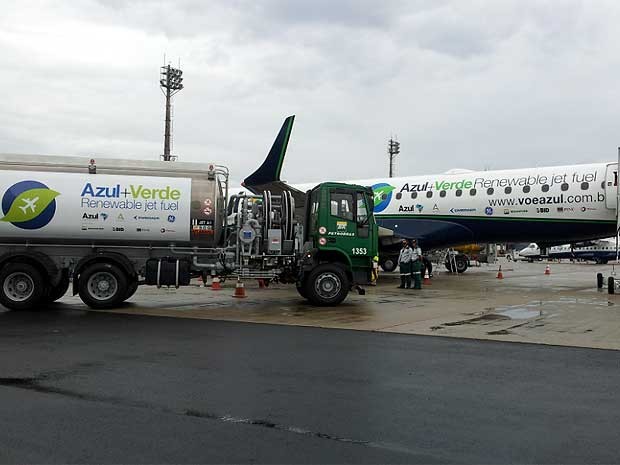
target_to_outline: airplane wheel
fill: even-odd
[[[468,262],[466,258],[457,256],[456,265],[457,271],[458,273],[462,273],[466,271],[468,267]]]
[[[397,265],[396,260],[395,260],[391,258],[384,258],[380,264],[380,265],[383,270],[384,271],[390,273],[394,271],[396,269]]]

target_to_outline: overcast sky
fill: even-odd
[[[186,87],[174,100],[174,151],[182,161],[213,161],[230,166],[234,179],[241,180],[261,163],[286,115],[297,114],[282,178],[291,182],[378,177],[387,174],[387,141],[391,134],[397,135],[403,151],[397,160],[397,175],[437,173],[453,168],[494,169],[614,160],[620,143],[620,1],[439,0],[381,1],[353,0],[219,0],[137,1],[103,0],[19,1],[4,3],[0,24],[2,107],[0,114],[0,152],[126,157],[157,160],[163,149],[164,100],[157,82],[164,55],[175,64],[180,60]]]

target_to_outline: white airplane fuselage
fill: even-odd
[[[456,174],[423,175],[408,177],[354,180],[345,182],[373,187],[375,194],[374,214],[380,226],[394,231],[397,235],[417,239],[425,249],[477,242],[530,241],[558,243],[608,237],[616,232],[617,163],[590,164],[494,171],[474,171]],[[302,190],[312,188],[312,183],[294,186]]]
[[[347,183],[372,186],[375,195],[374,214],[379,225],[393,231],[398,236],[417,239],[425,250],[477,242],[544,242],[556,244],[602,238],[615,234],[616,226],[617,163],[603,163],[492,171],[471,171],[454,174],[444,174],[391,178],[379,178],[342,181]],[[292,184],[297,189],[304,191],[314,188],[316,183]],[[231,189],[231,195],[245,189]]]

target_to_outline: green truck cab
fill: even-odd
[[[297,284],[297,289],[301,295],[316,305],[337,305],[345,299],[351,289],[369,283],[371,279],[372,260],[378,253],[378,228],[373,215],[373,194],[371,188],[355,185],[329,182],[320,184],[306,194],[304,242]]]

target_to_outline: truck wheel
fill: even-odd
[[[308,300],[313,304],[319,306],[335,306],[342,302],[348,294],[350,285],[347,277],[344,271],[340,266],[331,264],[323,264],[316,267],[309,275],[306,282],[305,291]]]
[[[65,295],[68,289],[70,284],[70,280],[67,272],[63,272],[61,279],[57,285],[49,289],[49,290],[45,298],[46,302],[50,303],[54,302],[59,299]]]
[[[0,303],[5,307],[12,310],[27,310],[32,309],[39,304],[44,296],[46,288],[42,274],[32,265],[24,263],[11,263],[3,267],[0,276]]]
[[[380,265],[383,270],[384,271],[389,273],[394,271],[396,269],[397,265],[396,260],[395,260],[391,258],[385,258],[380,264]]]
[[[127,277],[117,266],[107,263],[94,263],[86,268],[81,274],[79,280],[79,294],[82,301],[90,307],[96,309],[102,309],[114,307],[124,301],[128,292]]]

